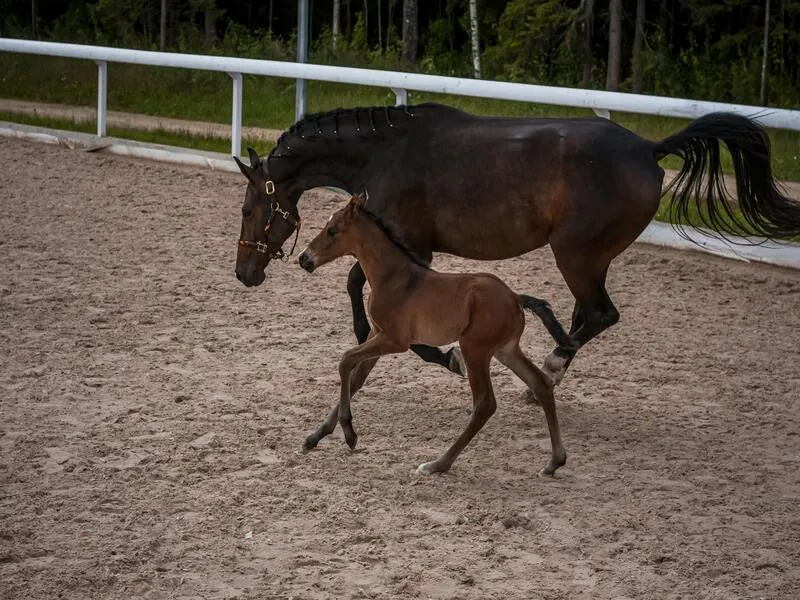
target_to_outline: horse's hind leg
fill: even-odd
[[[607,271],[613,259],[631,245],[652,219],[658,209],[664,172],[649,158],[635,152],[614,157],[616,177],[601,176],[593,185],[585,185],[584,191],[594,188],[594,194],[574,198],[576,208],[573,216],[562,224],[551,236],[550,243],[557,265],[576,300],[570,336],[575,341],[575,348],[556,347],[545,360],[544,367],[559,383],[579,348],[619,321],[619,314],[605,288]]]
[[[552,451],[551,459],[540,473],[551,476],[558,468],[566,463],[566,452],[561,440],[560,431],[553,394],[553,386],[546,375],[530,361],[520,348],[517,340],[507,348],[502,350],[495,355],[498,360],[518,376],[531,390],[545,413],[551,441]]]
[[[587,264],[583,261],[559,262],[559,267],[569,287],[576,299],[569,336],[576,344],[571,348],[557,346],[545,359],[544,370],[550,374],[556,384],[560,383],[579,348],[604,331],[619,322],[619,313],[608,295],[605,284],[608,265]]]
[[[363,288],[366,282],[366,277],[360,263],[356,262],[348,274],[347,289],[351,302],[354,332],[359,343],[364,343],[368,338],[370,331],[370,326],[366,313],[363,296]],[[444,353],[438,347],[423,345],[412,345],[411,350],[426,362],[437,364],[441,365],[453,372],[465,376],[464,362],[459,347],[454,347]]]
[[[462,348],[467,369],[467,374],[473,395],[473,410],[468,425],[450,448],[436,460],[419,465],[418,471],[423,474],[429,474],[448,471],[457,457],[476,434],[485,424],[496,410],[496,402],[492,387],[489,368],[491,359],[491,355],[482,350],[472,350],[469,345],[462,343]]]

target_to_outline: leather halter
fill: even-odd
[[[281,208],[278,202],[274,201],[270,206],[272,213],[265,226],[264,231],[264,242],[258,241],[239,240],[239,245],[254,249],[258,253],[266,255],[271,259],[279,259],[287,261],[294,251],[298,239],[301,226],[301,220],[296,218],[287,211]],[[295,239],[292,248],[287,256],[282,249],[282,244],[276,247],[268,238],[268,233],[274,221],[277,216],[281,216],[286,221],[291,224],[295,232]],[[265,193],[270,196],[275,194],[275,184],[269,179],[265,184]]]

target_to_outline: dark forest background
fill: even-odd
[[[734,102],[800,107],[800,0],[310,0],[311,62],[408,70],[448,75],[626,91]],[[186,52],[199,52],[293,61],[296,54],[297,0],[0,0],[0,32],[2,36]],[[478,65],[472,52],[471,33],[475,29],[479,43]],[[470,4],[474,2],[477,20],[470,20]],[[338,27],[333,17],[338,10]]]

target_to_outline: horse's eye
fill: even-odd
[[[337,230],[333,227],[328,227],[326,231],[328,237],[333,237],[337,234]]]
[[[251,208],[242,208],[242,214],[244,218],[248,218],[252,216],[253,212]]]

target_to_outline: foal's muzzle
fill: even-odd
[[[301,267],[308,272],[311,273],[314,271],[316,265],[314,260],[305,249],[299,256],[298,261]]]

